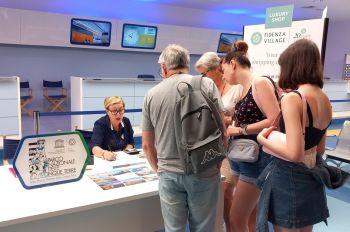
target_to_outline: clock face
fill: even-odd
[[[138,33],[137,31],[132,29],[129,29],[125,31],[124,36],[125,45],[136,45],[136,44],[138,40]]]

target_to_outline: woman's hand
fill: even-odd
[[[242,129],[240,127],[230,126],[227,128],[227,135],[230,136],[236,136],[241,135],[241,131]]]
[[[117,154],[113,152],[105,150],[104,149],[102,156],[103,159],[111,161],[117,160],[116,159]]]
[[[267,138],[272,131],[276,129],[276,127],[274,126],[272,126],[268,128],[265,128],[258,134],[257,139],[260,144],[263,144],[264,139],[268,139]]]

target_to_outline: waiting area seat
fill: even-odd
[[[17,148],[19,144],[20,140],[16,139],[12,139],[4,138],[3,141],[3,163],[4,165],[11,164],[14,158]]]
[[[62,81],[49,81],[43,80],[43,95],[47,101],[51,104],[47,107],[46,111],[50,111],[53,112],[57,110],[64,112],[63,108],[61,106],[67,98],[67,89],[63,87],[63,85]]]
[[[340,131],[335,148],[331,149],[327,148],[325,152],[326,160],[326,161],[330,161],[330,159],[338,161],[340,162],[337,162],[333,161],[339,168],[342,163],[343,162],[350,163],[350,122],[349,120],[345,120],[341,130]]]
[[[31,102],[33,98],[32,93],[32,89],[30,88],[29,81],[23,81],[25,82],[20,82],[20,87],[21,95],[20,93],[21,104],[21,108],[22,112],[23,112],[30,116],[32,115],[32,112],[27,109],[26,106]]]

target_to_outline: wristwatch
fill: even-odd
[[[240,126],[242,130],[241,130],[243,135],[248,135],[247,130],[248,124],[241,124],[241,126]]]

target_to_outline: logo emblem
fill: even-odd
[[[76,142],[74,138],[70,138],[72,139],[69,139],[68,144],[69,142],[69,145],[73,146],[77,143]]]
[[[254,32],[251,37],[251,40],[252,44],[257,45],[261,43],[262,39],[262,34],[259,32]]]
[[[205,151],[205,154],[201,163],[201,165],[205,165],[204,164],[209,162],[216,158],[216,157],[223,156],[223,154],[219,152],[212,149],[211,149],[207,151]]]

